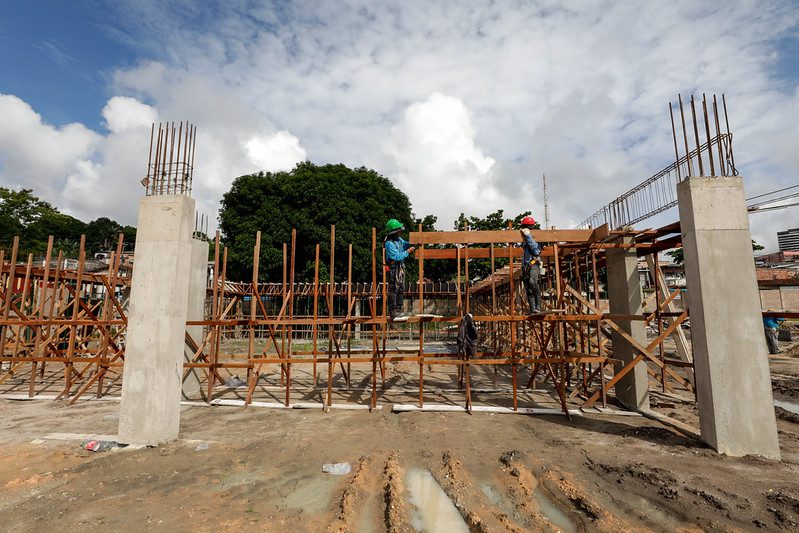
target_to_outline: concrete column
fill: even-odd
[[[189,278],[187,313],[187,320],[203,320],[205,313],[205,304],[207,292],[208,266],[208,258],[209,246],[208,242],[198,239],[192,239],[191,246],[191,262]],[[202,374],[199,369],[191,369],[182,381],[182,396],[187,399],[205,399],[200,380]],[[202,326],[187,326],[186,330],[198,345],[202,345],[205,333]],[[185,361],[189,361],[194,354],[187,344],[184,348]]]
[[[144,197],[140,202],[135,253],[135,259],[129,308],[123,381],[118,433],[121,442],[138,444],[155,445],[173,440],[178,436],[180,412],[182,369],[188,301],[195,203],[190,197],[177,195]]]
[[[637,266],[637,256],[635,248],[624,249],[616,248],[606,250],[606,262],[610,313],[627,315],[643,313],[642,304],[643,300]],[[616,397],[632,410],[649,409],[649,398],[648,379],[646,363],[642,360],[615,385]],[[623,364],[616,363],[615,370],[619,371],[625,364],[633,360],[638,354],[629,342],[616,332],[612,332],[613,358],[621,360]],[[621,329],[642,345],[648,345],[644,321],[623,321],[616,321]],[[618,242],[629,245],[634,243],[633,237],[625,236]]]
[[[720,453],[736,456],[752,454],[779,460],[780,456],[766,346],[764,338],[747,211],[742,179],[738,177],[689,178],[677,186],[687,285],[701,433],[703,439]]]

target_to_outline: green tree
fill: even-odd
[[[677,265],[682,265],[684,262],[684,255],[683,248],[681,247],[670,251],[665,254],[669,255],[672,259],[673,263]]]
[[[136,227],[128,225],[122,227],[123,239],[123,244],[124,250],[129,251],[134,249],[137,231]]]
[[[297,229],[297,245],[295,279],[309,281],[313,278],[315,244],[321,244],[320,279],[327,279],[330,247],[330,224],[336,225],[336,278],[341,281],[347,272],[347,244],[353,243],[353,279],[358,280],[371,280],[371,227],[377,228],[377,261],[380,268],[382,257],[381,249],[385,222],[394,217],[411,229],[411,207],[407,196],[384,177],[372,170],[363,167],[352,169],[342,164],[317,165],[304,161],[288,172],[250,174],[238,177],[223,197],[219,220],[224,243],[228,248],[228,278],[246,280],[251,278],[256,230],[261,230],[260,279],[275,281],[282,279],[282,243],[290,243],[292,227]]]
[[[75,243],[74,248],[79,249],[80,236],[86,232],[86,224],[74,217],[53,210],[42,214],[37,220],[25,228],[24,235],[25,243],[35,255],[43,255],[46,251],[47,240],[50,235],[54,235],[54,242],[69,243]],[[73,245],[65,246],[61,249],[66,254],[73,249]]]
[[[0,187],[0,247],[9,249],[15,236],[25,237],[24,233],[27,227],[37,221],[45,214],[58,212],[52,206],[36,197],[30,189],[22,189],[18,191]]]
[[[89,222],[86,226],[86,243],[87,255],[116,248],[117,241],[119,233],[123,233],[123,227],[115,221],[112,220],[107,217],[101,217]]]
[[[16,191],[0,187],[0,247],[9,250],[12,245],[14,236],[20,236],[19,258],[23,258],[29,253],[42,256],[45,252],[49,235],[54,237],[54,255],[60,250],[68,257],[77,257],[81,235],[86,234],[86,250],[89,257],[95,252],[115,247],[119,232],[124,232],[127,250],[132,249],[135,239],[135,227],[129,226],[122,227],[116,222],[106,217],[101,217],[87,224],[72,216],[59,212],[57,208],[35,196],[30,188]]]

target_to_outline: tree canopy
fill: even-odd
[[[104,216],[87,223],[69,215],[59,212],[57,208],[35,196],[30,188],[17,191],[0,187],[0,248],[10,250],[15,236],[20,236],[20,256],[30,253],[42,256],[45,252],[49,235],[54,235],[54,254],[61,250],[68,257],[76,257],[79,249],[80,236],[85,233],[87,255],[114,248],[119,233],[124,233],[125,237],[126,249],[132,249],[135,241],[136,228],[132,226],[124,226]]]
[[[353,169],[341,164],[316,165],[310,162],[302,162],[290,171],[251,174],[238,177],[222,199],[219,220],[224,244],[228,247],[227,275],[231,279],[246,280],[251,278],[256,231],[261,230],[261,247],[259,267],[259,279],[275,281],[282,279],[282,243],[290,243],[292,227],[297,229],[297,249],[295,261],[295,279],[312,281],[316,243],[320,243],[320,279],[329,280],[330,225],[336,225],[336,279],[343,280],[347,273],[347,245],[353,243],[353,280],[363,281],[371,279],[371,228],[377,227],[378,267],[386,220],[396,218],[411,230],[411,207],[408,197],[386,178],[373,170],[362,167]]]

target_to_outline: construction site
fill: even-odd
[[[19,239],[0,253],[0,485],[0,518],[5,530],[28,531],[81,528],[107,530],[392,531],[715,531],[797,530],[799,521],[799,342],[783,341],[780,356],[768,356],[763,318],[784,318],[795,331],[799,308],[763,309],[758,291],[748,217],[752,211],[736,168],[725,97],[703,96],[669,103],[675,162],[609,203],[576,228],[543,227],[530,232],[542,249],[542,310],[531,314],[522,288],[520,229],[429,231],[408,227],[418,264],[418,280],[405,286],[407,318],[389,317],[382,228],[371,229],[371,279],[353,279],[353,244],[337,241],[334,223],[326,243],[315,243],[314,280],[297,280],[297,231],[282,247],[282,278],[265,280],[260,274],[261,233],[256,231],[251,280],[228,279],[228,252],[218,231],[209,239],[206,220],[199,219],[192,196],[196,127],[186,122],[152,124],[133,260],[125,257],[122,234],[105,263],[89,265],[83,241],[76,259],[55,253],[51,236],[44,259],[21,255]],[[684,248],[686,288],[671,287],[661,269],[664,252]],[[449,283],[426,281],[425,261],[455,261],[457,276]],[[475,260],[489,261],[490,273],[477,281],[469,270]],[[674,207],[672,223],[651,227],[645,221]],[[646,283],[639,274],[639,264],[646,264]]]

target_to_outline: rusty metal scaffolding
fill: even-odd
[[[95,385],[97,397],[106,393],[113,382],[121,376],[127,318],[122,301],[130,285],[129,265],[123,264],[123,237],[120,233],[116,249],[111,255],[104,272],[90,272],[86,270],[85,236],[81,236],[79,255],[74,269],[60,251],[53,259],[53,236],[49,238],[45,257],[35,260],[30,253],[25,262],[18,261],[19,237],[15,237],[9,256],[0,249],[0,368],[0,385],[13,378],[20,382],[13,390],[24,391],[31,398],[47,387],[48,378],[63,374],[62,387],[57,396],[73,402]]]
[[[518,231],[413,232],[409,239],[418,246],[419,279],[424,279],[424,262],[428,259],[450,259],[458,261],[458,279],[454,285],[458,311],[456,316],[425,315],[425,283],[418,290],[418,314],[398,324],[387,317],[385,275],[376,230],[372,232],[372,278],[366,316],[354,316],[353,308],[358,295],[354,293],[351,266],[343,283],[337,286],[331,255],[329,282],[319,283],[319,244],[315,260],[314,281],[310,286],[295,283],[294,255],[297,232],[283,247],[283,279],[279,287],[257,283],[261,234],[257,234],[253,254],[253,280],[248,286],[236,285],[236,293],[227,293],[225,251],[216,239],[215,264],[209,319],[187,322],[191,326],[203,326],[203,339],[185,338],[193,353],[184,370],[202,369],[206,376],[206,401],[213,400],[215,383],[224,384],[222,369],[247,371],[246,405],[257,395],[261,375],[269,366],[279,371],[285,406],[292,405],[292,395],[305,394],[309,384],[293,385],[292,369],[301,364],[310,367],[314,382],[311,388],[323,394],[323,406],[332,407],[333,377],[343,378],[349,388],[351,371],[354,365],[371,365],[370,407],[375,408],[378,398],[378,379],[386,387],[388,362],[418,365],[418,405],[425,405],[425,368],[445,366],[455,369],[466,409],[472,409],[470,378],[473,368],[488,365],[509,370],[512,407],[519,408],[518,390],[535,387],[538,380],[550,382],[564,413],[568,414],[567,402],[579,399],[583,408],[606,402],[607,390],[638,364],[646,364],[665,391],[677,386],[693,391],[691,354],[667,358],[661,345],[666,338],[676,335],[689,313],[671,309],[678,291],[669,292],[663,283],[651,297],[655,311],[639,315],[612,315],[601,307],[597,269],[604,263],[604,249],[629,246],[618,242],[623,233],[603,227],[592,230],[541,230],[533,232],[534,239],[548,243],[542,254],[552,273],[547,278],[545,311],[530,316],[519,302],[518,261],[522,249],[510,245],[521,240]],[[473,313],[481,333],[481,348],[473,359],[461,354],[441,354],[426,348],[425,336],[431,324],[457,324],[465,313]],[[636,249],[642,256],[673,247],[675,232],[679,240],[678,224],[660,230],[636,232]],[[617,361],[612,357],[611,332],[615,332],[638,352],[637,358],[608,375]],[[398,327],[415,330],[418,346],[413,350],[387,347],[390,329]],[[493,274],[479,286],[460,282],[469,278],[469,259],[489,258]],[[644,321],[656,331],[655,338],[644,346],[625,332],[624,323],[635,320]],[[248,345],[237,353],[220,349],[222,338],[236,328],[248,330]],[[351,349],[352,333],[356,325],[370,332],[371,349]],[[294,329],[311,328],[311,345],[297,350]],[[299,298],[312,298],[312,315],[297,315]],[[230,317],[238,302],[249,302],[249,316]],[[508,258],[510,265],[502,275],[494,267],[497,258]],[[264,289],[280,303],[272,311],[266,307]],[[318,368],[326,369],[326,386],[317,387]],[[460,244],[460,248],[424,248],[433,244]],[[529,370],[529,378],[520,385],[518,378],[520,369]],[[262,333],[268,341],[256,350],[256,340]],[[332,226],[330,248],[335,255],[335,230]],[[347,249],[349,266],[353,253],[351,244]],[[328,312],[320,312],[320,300]],[[334,309],[344,309],[344,313],[334,314]],[[333,300],[344,300],[342,307]]]

